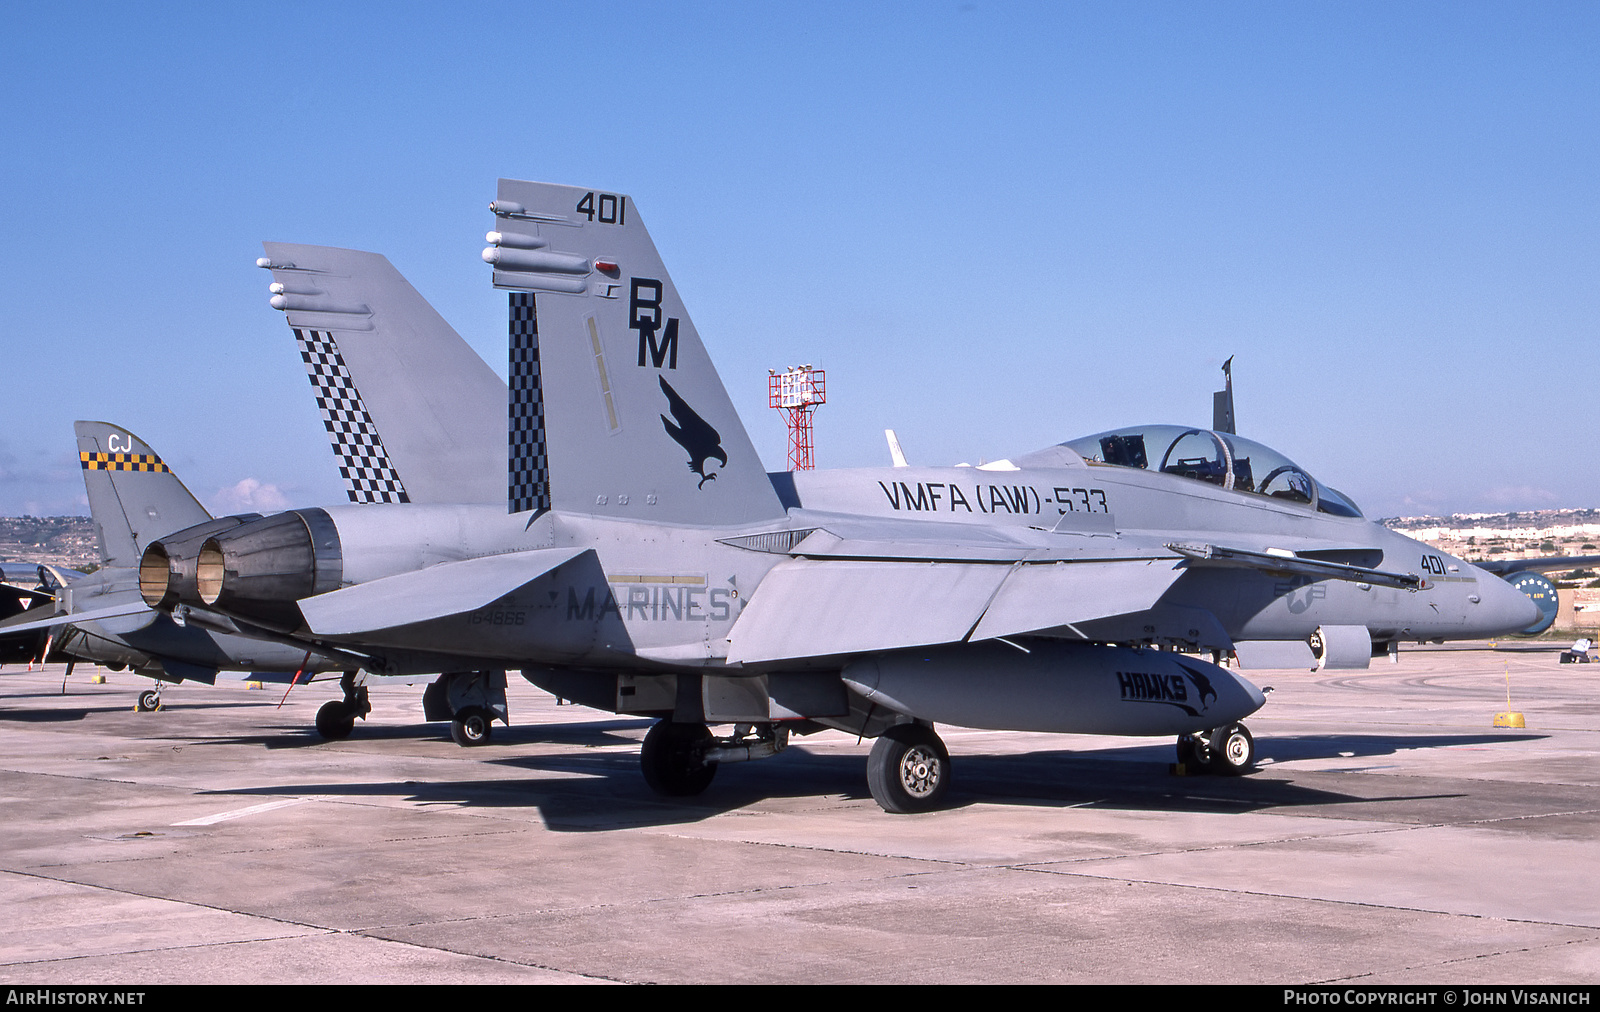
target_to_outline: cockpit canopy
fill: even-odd
[[[1316,481],[1310,474],[1273,449],[1234,434],[1172,425],[1150,425],[1113,430],[1061,443],[1088,461],[1174,474],[1233,490],[1307,505],[1316,510],[1337,516],[1360,517],[1361,511],[1348,497]]]

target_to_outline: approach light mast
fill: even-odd
[[[825,402],[825,371],[808,365],[790,367],[782,372],[769,370],[769,406],[784,412],[789,434],[789,449],[788,464],[791,471],[811,470],[815,468],[812,417],[816,408]]]

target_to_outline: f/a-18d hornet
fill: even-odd
[[[188,680],[213,683],[219,670],[252,671],[274,677],[304,676],[354,665],[324,652],[238,635],[225,620],[208,626],[181,624],[147,606],[138,592],[137,563],[144,548],[159,537],[195,525],[232,526],[260,514],[214,521],[160,457],[129,430],[104,422],[78,421],[74,426],[85,485],[100,551],[100,567],[88,576],[40,565],[35,581],[9,580],[7,589],[27,595],[31,603],[0,624],[0,657],[9,662],[67,660],[69,669],[81,660],[154,678],[156,686],[140,693],[137,708],[146,712],[161,707],[161,685]]]
[[[282,641],[360,652],[379,674],[411,650],[479,659],[483,667],[511,667],[555,694],[613,712],[657,716],[640,755],[646,780],[664,794],[687,795],[706,790],[719,764],[775,755],[792,736],[830,727],[877,739],[867,763],[872,796],[890,812],[937,807],[950,784],[950,758],[933,725],[1127,735],[1176,735],[1183,760],[1225,774],[1251,769],[1255,745],[1241,721],[1265,702],[1260,690],[1231,670],[1171,647],[1248,657],[1295,645],[1328,664],[1365,663],[1377,641],[1487,636],[1529,625],[1534,605],[1503,581],[1364,519],[1350,501],[1266,447],[1210,430],[1152,427],[1114,431],[974,468],[893,468],[769,475],[764,469],[631,200],[622,194],[502,179],[485,257],[511,304],[508,505],[395,503],[289,511],[213,532],[182,532],[145,550],[139,585],[152,607],[214,613]],[[344,309],[310,279],[287,311],[292,327],[332,321]]]
[[[51,567],[29,567],[34,575],[8,564],[0,600],[7,602],[7,618],[0,622],[0,663],[68,661],[68,673],[80,661],[133,671],[155,680],[155,686],[138,694],[137,710],[160,709],[162,685],[187,681],[214,682],[219,670],[250,672],[273,681],[310,682],[318,676],[338,672],[345,698],[323,705],[316,726],[325,737],[344,737],[370,709],[363,676],[366,656],[340,648],[310,645],[253,629],[247,636],[229,619],[211,611],[153,610],[141,597],[137,564],[145,547],[178,528],[207,535],[262,518],[256,513],[212,519],[162,458],[132,432],[106,422],[75,422],[80,458],[102,565],[88,576]],[[443,671],[423,696],[428,719],[450,720],[452,736],[464,746],[484,743],[493,718],[506,719],[504,671],[469,670],[472,661],[412,651],[389,656],[392,673],[411,677]],[[369,429],[370,442],[381,447],[377,431]]]

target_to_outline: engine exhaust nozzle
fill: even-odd
[[[218,612],[271,628],[293,631],[304,623],[297,605],[298,600],[340,588],[343,574],[341,543],[336,526],[326,511],[317,508],[290,511],[267,517],[206,538],[195,556],[195,589],[199,603]]]
[[[261,514],[252,513],[218,518],[179,531],[153,542],[144,551],[139,562],[139,585],[141,596],[147,606],[157,610],[169,611],[181,603],[199,603],[198,591],[195,584],[198,549],[208,537],[261,519]]]

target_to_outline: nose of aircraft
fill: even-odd
[[[1468,613],[1468,623],[1478,635],[1493,636],[1521,631],[1535,624],[1540,617],[1540,611],[1532,600],[1508,582],[1493,574],[1477,569],[1478,578],[1477,591],[1480,600]]]

